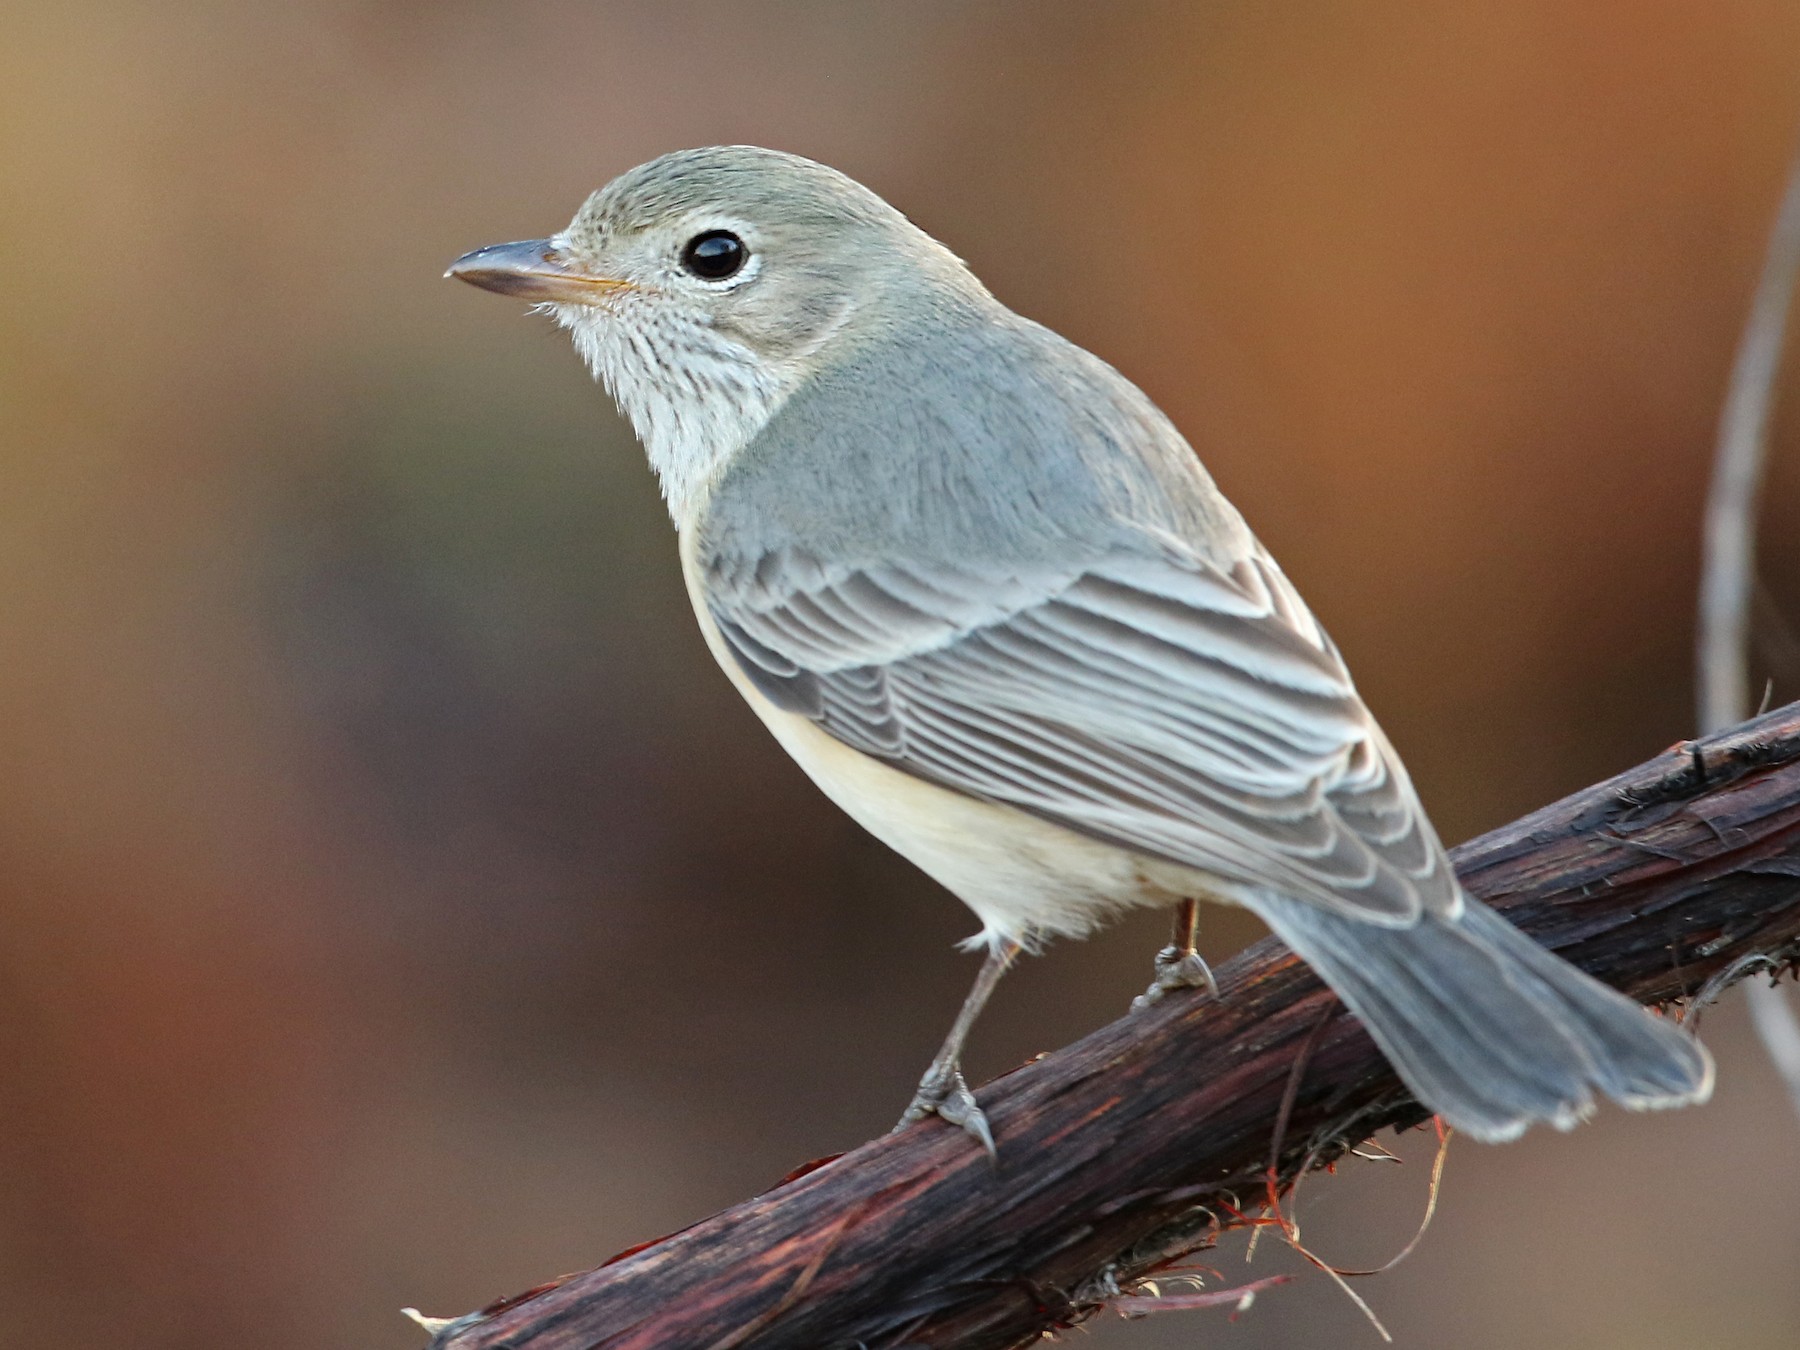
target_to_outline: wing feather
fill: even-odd
[[[781,707],[803,714],[841,741],[920,777],[1251,888],[1271,888],[1363,919],[1406,924],[1425,911],[1453,912],[1460,900],[1454,877],[1398,760],[1360,700],[1337,652],[1273,561],[1259,550],[1228,569],[1168,549],[1114,554],[1071,567],[999,574],[913,562],[826,566],[796,548],[749,558],[711,559],[704,574],[707,603],[731,651],[755,685]]]

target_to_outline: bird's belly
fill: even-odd
[[[745,695],[781,744],[837,805],[865,828],[957,895],[980,918],[984,938],[1026,939],[1030,934],[1081,936],[1126,907],[1172,903],[1197,888],[1171,887],[1169,873],[1181,870],[1089,838],[1016,809],[976,799],[910,775],[845,746],[801,716],[777,709],[752,688]]]
[[[839,742],[805,717],[776,707],[743,674],[684,567],[696,616],[711,652],[732,682],[782,746],[834,803],[870,832],[956,894],[982,921],[981,941],[1028,940],[1033,936],[1082,936],[1126,908],[1171,904],[1188,897],[1222,898],[1219,885],[1198,872],[1091,838],[1009,806],[987,802],[913,776]]]

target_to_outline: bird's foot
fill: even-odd
[[[926,1074],[910,1104],[895,1127],[894,1133],[929,1115],[936,1115],[950,1124],[960,1127],[980,1144],[991,1160],[997,1162],[997,1149],[986,1117],[958,1068],[953,1065],[943,1071],[933,1069]]]
[[[1180,989],[1203,988],[1218,997],[1218,987],[1209,966],[1194,950],[1170,945],[1158,953],[1155,959],[1155,977],[1150,987],[1133,1001],[1132,1011],[1141,1011],[1154,1005],[1169,993]]]

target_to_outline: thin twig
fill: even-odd
[[[1178,1294],[1130,1294],[1119,1297],[1112,1305],[1119,1313],[1129,1319],[1170,1311],[1184,1311],[1232,1304],[1233,1308],[1232,1320],[1250,1307],[1259,1293],[1266,1289],[1292,1282],[1292,1275],[1272,1275],[1243,1285],[1225,1289]]]
[[[1781,987],[1772,983],[1752,983],[1747,993],[1753,1022],[1796,1111],[1800,1114],[1800,1021]]]
[[[1412,1255],[1424,1238],[1435,1215],[1440,1195],[1449,1142],[1453,1132],[1438,1118],[1434,1118],[1438,1139],[1438,1145],[1430,1175],[1426,1204],[1419,1224],[1410,1240],[1392,1257],[1380,1266],[1366,1269],[1338,1269],[1338,1273],[1346,1277],[1365,1277],[1383,1274],[1393,1269]]]
[[[1712,483],[1706,508],[1697,638],[1697,692],[1701,733],[1716,731],[1749,715],[1748,656],[1751,608],[1756,590],[1755,548],[1759,494],[1788,315],[1800,267],[1800,158],[1798,154],[1788,171],[1786,187],[1733,365],[1719,430]],[[1751,984],[1747,994],[1755,1027],[1796,1108],[1800,1113],[1800,1018],[1778,985]]]
[[[1697,657],[1699,717],[1702,732],[1712,732],[1741,720],[1748,712],[1747,655],[1751,598],[1754,590],[1756,517],[1767,442],[1791,296],[1800,273],[1800,159],[1790,169],[1786,189],[1733,366],[1719,430],[1713,478],[1706,509]]]
[[[1698,1035],[1702,1016],[1725,992],[1758,970],[1767,971],[1772,975],[1780,968],[1773,958],[1760,953],[1751,953],[1740,958],[1717,972],[1696,992],[1688,998],[1679,1020],[1691,1033]]]

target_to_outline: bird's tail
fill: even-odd
[[[1488,907],[1469,897],[1455,920],[1427,914],[1412,928],[1383,927],[1284,897],[1262,895],[1251,906],[1331,987],[1361,1020],[1413,1094],[1449,1124],[1479,1139],[1497,1143],[1516,1137],[1537,1120],[1567,1130],[1593,1112],[1593,1089],[1632,1109],[1656,1109],[1704,1101],[1712,1091],[1711,1056],[1693,1037],[1553,955]]]

